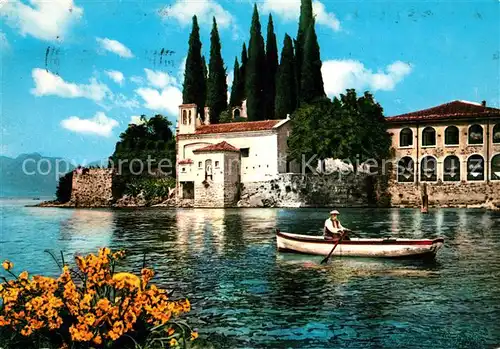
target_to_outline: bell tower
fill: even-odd
[[[196,130],[197,114],[197,104],[182,104],[179,106],[178,125],[178,130],[179,134],[194,134]]]

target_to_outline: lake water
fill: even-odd
[[[18,270],[27,269],[34,273],[56,274],[58,270],[44,250],[62,251],[69,257],[76,252],[92,252],[101,246],[128,250],[127,266],[139,270],[145,252],[147,263],[158,271],[156,282],[175,291],[175,295],[189,297],[194,307],[188,321],[200,330],[200,335],[218,348],[500,348],[500,213],[477,210],[432,210],[427,216],[413,209],[341,209],[342,224],[369,237],[388,236],[418,238],[445,237],[445,245],[433,262],[338,258],[324,266],[319,264],[321,257],[277,253],[274,235],[275,228],[296,233],[319,234],[328,214],[326,209],[209,209],[178,210],[156,209],[123,210],[35,208],[22,206],[34,201],[1,200],[0,260],[11,259]]]

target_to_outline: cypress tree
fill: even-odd
[[[233,74],[233,81],[231,90],[230,101],[229,103],[231,107],[238,106],[241,104],[241,95],[239,95],[239,94],[241,87],[240,74],[240,70],[239,63],[237,57],[235,57],[235,60]]]
[[[320,56],[320,50],[314,27],[314,20],[308,30],[304,47],[304,52],[302,65],[300,95],[300,102],[310,103],[325,96],[323,81],[321,71],[322,62]]]
[[[265,117],[269,119],[274,119],[275,117],[274,113],[276,90],[276,75],[278,68],[278,51],[277,47],[276,36],[274,32],[273,20],[270,13],[269,17],[267,29],[266,52],[266,73],[265,77],[266,79],[265,84],[266,112]]]
[[[249,121],[261,120],[265,118],[265,97],[264,93],[265,57],[264,41],[261,32],[261,27],[257,7],[255,3],[253,14],[250,35],[250,39],[248,51],[248,61],[246,65],[245,89],[247,101],[247,113]]]
[[[292,114],[295,110],[297,106],[297,92],[295,70],[295,63],[293,46],[291,37],[286,33],[284,40],[283,48],[281,54],[281,61],[278,69],[276,87],[275,114],[277,118],[285,118],[287,114]]]
[[[226,72],[221,54],[221,47],[220,38],[218,33],[216,20],[214,16],[213,21],[213,27],[211,33],[211,39],[210,56],[207,89],[207,105],[210,109],[210,123],[218,123],[220,114],[223,111],[227,109],[227,89]]]
[[[200,39],[198,22],[196,16],[193,16],[192,21],[193,21],[191,33],[189,39],[189,46],[184,75],[183,92],[183,103],[196,103],[199,109],[201,115],[203,115],[203,108],[205,104],[204,90],[206,82],[205,81],[205,77],[203,73],[203,65],[201,53],[201,49],[202,45]]]
[[[200,114],[202,117],[204,114],[204,107],[206,106],[207,92],[208,73],[205,56],[202,56],[202,64],[203,78],[200,83],[201,83],[202,92],[203,98],[203,102],[202,111]]]
[[[240,83],[238,95],[241,96],[241,101],[242,101],[247,98],[246,97],[245,87],[246,75],[246,68],[248,60],[247,53],[246,43],[243,43],[242,51],[241,56],[241,61],[239,79]]]
[[[296,72],[297,79],[298,83],[297,88],[300,96],[300,85],[302,69],[302,66],[304,58],[304,47],[306,39],[308,29],[312,24],[314,19],[313,14],[312,4],[312,0],[301,0],[300,14],[298,31],[296,41],[295,50]]]

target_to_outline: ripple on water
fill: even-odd
[[[175,291],[173,295],[189,297],[194,307],[189,319],[200,331],[202,336],[221,348],[489,348],[500,343],[500,214],[475,210],[433,210],[427,215],[421,215],[418,210],[400,209],[379,210],[363,209],[342,209],[342,223],[365,236],[389,236],[419,238],[445,237],[445,246],[434,262],[402,261],[387,261],[368,259],[335,259],[327,266],[319,265],[320,257],[276,253],[274,231],[277,226],[282,230],[299,233],[319,234],[328,210],[310,209],[175,210],[153,209],[129,210],[70,210],[22,207],[23,202],[1,201],[2,226],[0,258],[9,258],[20,268],[26,268],[34,272],[56,273],[57,269],[43,249],[64,250],[67,256],[94,251],[98,246],[109,246],[115,249],[126,248],[129,252],[125,265],[139,271],[145,254],[147,263],[157,270],[156,283]]]

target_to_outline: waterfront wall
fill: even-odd
[[[439,207],[480,207],[494,209],[500,209],[500,182],[487,182],[473,183],[469,182],[447,183],[439,182],[426,185],[430,206]],[[421,194],[422,186],[411,183],[407,184],[393,182],[389,185],[388,190],[391,200],[391,205],[397,207],[415,207],[421,205]]]
[[[240,207],[320,207],[324,206],[345,207],[365,207],[371,204],[371,200],[373,187],[371,186],[367,176],[363,174],[356,175],[352,174],[346,175],[336,174],[322,175],[281,174],[276,178],[271,181],[243,183],[240,185],[241,189],[240,200],[237,205]]]
[[[113,176],[113,169],[91,169],[83,168],[74,170],[72,182],[72,190],[70,204],[76,207],[99,207],[110,206],[113,200],[112,190]]]

